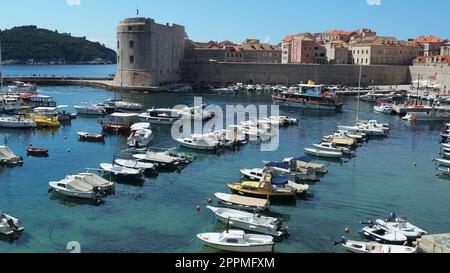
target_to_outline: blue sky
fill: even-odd
[[[439,12],[450,10],[450,1],[445,0],[281,0],[116,0],[1,0],[0,29],[23,25],[31,25],[69,33],[75,36],[85,36],[91,40],[99,41],[113,48],[115,44],[115,28],[118,22],[124,18],[136,16],[136,9],[139,5],[140,16],[153,18],[160,23],[175,23],[185,25],[189,37],[197,41],[222,40],[228,39],[234,42],[240,42],[247,38],[256,38],[275,44],[279,43],[284,36],[300,32],[318,32],[329,29],[353,30],[360,27],[370,27],[383,36],[395,36],[402,39],[432,34],[450,39],[450,19],[447,12]]]

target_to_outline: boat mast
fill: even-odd
[[[3,95],[3,87],[4,89],[3,82],[3,77],[2,60],[2,55],[1,40],[0,41],[0,91]]]
[[[361,85],[362,71],[362,64],[360,64],[359,75],[358,93],[358,95],[357,110],[356,119],[356,123],[358,123],[359,119],[359,114],[360,98]]]
[[[120,99],[122,100],[123,84],[123,64],[124,60],[123,55],[123,49],[121,49],[120,58],[121,76],[121,80],[120,95]],[[116,91],[115,93],[115,98],[116,96]],[[115,99],[116,101],[116,98]]]

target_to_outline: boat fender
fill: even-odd
[[[101,198],[97,197],[93,199],[93,202],[95,206],[99,206],[103,204],[104,202]]]
[[[48,188],[48,193],[51,193],[55,190],[51,187]]]
[[[197,212],[200,212],[201,210],[201,206],[197,205],[196,208]]]
[[[344,232],[348,234],[349,232],[350,234],[350,230],[347,226],[344,230]]]
[[[212,204],[213,201],[211,197],[209,197],[208,196],[207,201],[208,204]]]

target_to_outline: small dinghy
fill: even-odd
[[[316,149],[324,151],[337,152],[337,153],[341,152],[343,155],[352,156],[355,154],[354,151],[348,148],[344,147],[336,147],[331,143],[327,143],[323,142],[321,143],[312,145],[316,148]]]
[[[127,140],[127,143],[129,147],[141,148],[148,147],[152,138],[153,132],[152,132],[150,123],[137,123],[131,126],[131,133]]]
[[[395,230],[389,230],[384,227],[370,221],[366,224],[369,226],[364,227],[359,233],[363,236],[373,241],[385,244],[402,245],[406,243],[408,239],[404,234],[399,231]]]
[[[224,251],[232,252],[247,253],[264,253],[273,252],[274,244],[273,236],[251,234],[247,234],[241,230],[229,230],[222,233],[208,233],[198,234],[197,238],[201,240],[203,244],[212,248]]]
[[[375,242],[364,242],[348,240],[343,237],[343,241],[335,244],[341,244],[347,250],[354,253],[361,253],[384,254],[390,254],[388,253],[397,254],[402,254],[400,253],[407,254],[416,253],[418,248],[414,248],[406,246],[392,245],[382,244]]]
[[[94,134],[83,132],[79,132],[77,133],[80,141],[93,142],[104,142],[104,135],[98,134]]]
[[[329,158],[333,158],[338,159],[342,158],[343,154],[342,152],[338,151],[328,151],[322,150],[315,148],[305,148],[305,154],[306,154],[318,157]]]
[[[113,164],[104,163],[100,164],[100,167],[104,172],[109,173],[118,178],[124,179],[128,181],[129,180],[141,180],[142,178],[142,170],[140,169],[135,169],[129,168],[114,164]]]
[[[24,230],[24,228],[22,225],[20,220],[13,217],[9,215],[5,214],[1,211],[0,212],[0,234],[6,236],[11,239],[18,239]]]
[[[278,238],[283,236],[287,234],[287,229],[282,227],[282,222],[276,218],[263,216],[259,214],[255,213],[255,214],[227,208],[221,208],[209,206],[207,208],[211,210],[215,215],[216,220],[234,227],[253,232],[263,234],[270,235]]]
[[[142,170],[146,175],[154,174],[157,172],[156,167],[156,165],[152,163],[141,162],[136,160],[130,159],[126,159],[116,158],[115,160],[114,158],[114,163],[120,166],[124,167],[138,170]]]
[[[49,150],[44,148],[35,148],[29,147],[27,150],[27,154],[28,156],[39,157],[48,157],[49,155]]]
[[[247,197],[238,195],[234,195],[223,193],[215,193],[214,195],[218,200],[220,204],[230,208],[233,208],[241,210],[252,211],[263,211],[269,209],[269,201],[265,199]]]
[[[422,237],[422,236],[427,234],[427,232],[426,231],[415,226],[408,222],[406,217],[396,217],[395,213],[392,213],[386,221],[380,219],[376,220],[376,223],[381,226],[391,231],[397,231],[401,233],[407,237],[409,241],[414,241]]]
[[[72,175],[67,175],[66,178],[68,180],[81,181],[82,183],[86,183],[97,189],[98,192],[101,193],[107,194],[112,193],[115,191],[115,183],[111,181],[109,181],[93,173],[78,173],[80,174]]]

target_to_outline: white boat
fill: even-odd
[[[0,211],[0,234],[1,234],[10,238],[13,238],[17,239],[24,230],[24,228],[22,225],[20,220],[15,218]]]
[[[264,169],[259,168],[255,168],[253,169],[241,169],[240,171],[242,180],[253,181],[261,181],[264,177]]]
[[[158,170],[173,171],[178,169],[182,167],[185,162],[182,158],[169,155],[165,152],[160,152],[148,151],[147,153],[143,154],[137,154],[133,155],[133,158],[139,161],[151,163],[155,164],[157,166]]]
[[[115,176],[126,179],[136,179],[138,180],[142,178],[142,171],[141,169],[137,169],[129,168],[114,164],[102,163],[101,162],[100,167],[104,172],[109,173]]]
[[[118,159],[114,159],[114,163],[120,166],[133,169],[141,170],[145,173],[152,173],[156,172],[156,165],[152,163],[141,162],[136,160],[130,159],[124,159],[116,158]]]
[[[411,121],[415,122],[420,121],[449,121],[450,119],[450,112],[446,110],[440,109],[435,109],[428,112],[408,112],[406,116],[401,119],[403,119],[407,121]]]
[[[73,115],[71,113],[64,111],[66,110],[60,110],[69,107],[66,105],[60,105],[62,106],[52,107],[38,107],[33,110],[33,114],[31,115],[42,116],[53,117],[57,117],[59,122],[69,121],[72,119]]]
[[[279,219],[271,217],[267,217],[257,213],[250,213],[238,210],[231,209],[227,208],[222,208],[207,206],[215,215],[216,220],[233,227],[257,233],[269,235],[279,238],[287,233],[287,229],[282,227],[282,223]]]
[[[387,135],[387,131],[382,128],[378,128],[374,127],[371,125],[363,125],[349,126],[345,126],[339,125],[338,128],[339,130],[343,130],[348,131],[354,133],[364,133],[368,135],[369,136],[385,136]]]
[[[197,238],[201,240],[203,244],[212,248],[224,251],[232,252],[247,253],[262,253],[273,252],[274,244],[273,236],[250,234],[245,234],[245,232],[241,230],[229,230],[222,233],[208,233],[198,234]]]
[[[263,211],[269,209],[269,201],[264,199],[248,197],[243,196],[239,195],[234,195],[223,193],[215,193],[214,195],[217,199],[219,203],[227,207],[233,208],[241,210],[252,211]]]
[[[144,108],[142,104],[138,103],[129,102],[120,100],[108,100],[104,102],[104,105],[108,108],[112,109],[112,111],[118,112],[122,111],[129,112],[135,112],[140,111]]]
[[[408,222],[406,218],[398,217],[400,218],[390,219],[390,221],[385,221],[380,219],[376,220],[376,223],[381,226],[382,226],[391,231],[397,231],[401,233],[407,237],[409,241],[414,241],[423,236],[427,234],[427,232],[415,226]]]
[[[242,180],[251,181],[261,181],[264,177],[266,172],[282,175],[292,176],[293,182],[300,184],[304,182],[316,182],[320,180],[313,171],[309,171],[306,169],[300,169],[292,170],[290,164],[278,163],[267,163],[265,170],[260,168],[248,169],[241,169],[240,171]]]
[[[335,152],[336,151],[328,151],[322,150],[315,148],[305,148],[305,154],[306,154],[318,157],[329,158],[335,158],[340,159],[343,155],[343,153],[339,151]]]
[[[192,135],[192,137],[188,138],[180,138],[176,139],[177,142],[183,147],[184,147],[197,150],[204,150],[209,151],[216,150],[220,147],[219,142],[212,134],[208,134],[204,135]]]
[[[382,103],[374,107],[374,111],[380,113],[391,114],[394,110],[393,106],[392,104]]]
[[[94,104],[84,104],[75,106],[74,107],[79,115],[86,115],[101,116],[106,115],[106,111],[105,107],[100,105]]]
[[[450,160],[442,159],[436,159],[437,164],[441,166],[445,166],[450,167]]]
[[[331,143],[327,143],[321,142],[323,143],[317,144],[312,145],[317,149],[325,151],[338,152],[342,152],[342,154],[347,155],[354,155],[354,151],[351,150],[351,149],[343,147],[336,147]]]
[[[370,221],[369,220],[368,226],[364,227],[360,232],[361,235],[369,239],[380,243],[387,244],[402,245],[408,241],[408,238],[401,232],[397,230],[389,230],[386,228]]]
[[[158,109],[153,109],[155,108],[147,110],[145,113],[143,113],[138,116],[141,122],[148,122],[152,124],[161,125],[171,125],[173,124],[181,118],[182,118],[182,115],[179,110],[169,109],[164,109],[162,108]]]
[[[366,242],[347,240],[346,239],[342,242],[342,246],[347,250],[353,253],[361,253],[384,254],[408,254],[417,252],[417,248],[414,248],[406,246],[392,245],[382,244],[375,242]]]
[[[55,192],[67,196],[76,198],[92,200],[96,205],[100,205],[102,202],[100,195],[100,193],[98,189],[92,185],[84,181],[76,179],[72,179],[71,177],[67,177],[59,181],[55,181],[49,182],[49,193]]]
[[[202,121],[209,120],[215,117],[215,112],[207,105],[203,105],[195,107],[190,107],[180,110],[179,112],[183,117],[184,118],[195,120],[200,120]]]
[[[15,165],[24,163],[23,162],[23,158],[16,155],[9,147],[5,146],[0,146],[0,164]]]
[[[29,93],[33,94],[37,93],[37,86],[34,84],[25,83],[20,81],[15,81],[14,80],[13,85],[8,86],[10,94],[11,93],[17,93],[15,94],[24,93]]]
[[[36,128],[36,124],[33,120],[18,116],[12,116],[8,117],[0,117],[0,127],[3,128]]]
[[[137,123],[131,126],[131,133],[127,140],[127,143],[129,147],[141,148],[149,146],[152,138],[153,133],[151,129],[150,128],[150,123]]]
[[[107,180],[93,173],[78,173],[80,174],[72,175],[67,175],[66,178],[67,180],[78,181],[88,184],[95,188],[100,192],[105,193],[113,192],[115,188],[115,183]]]

